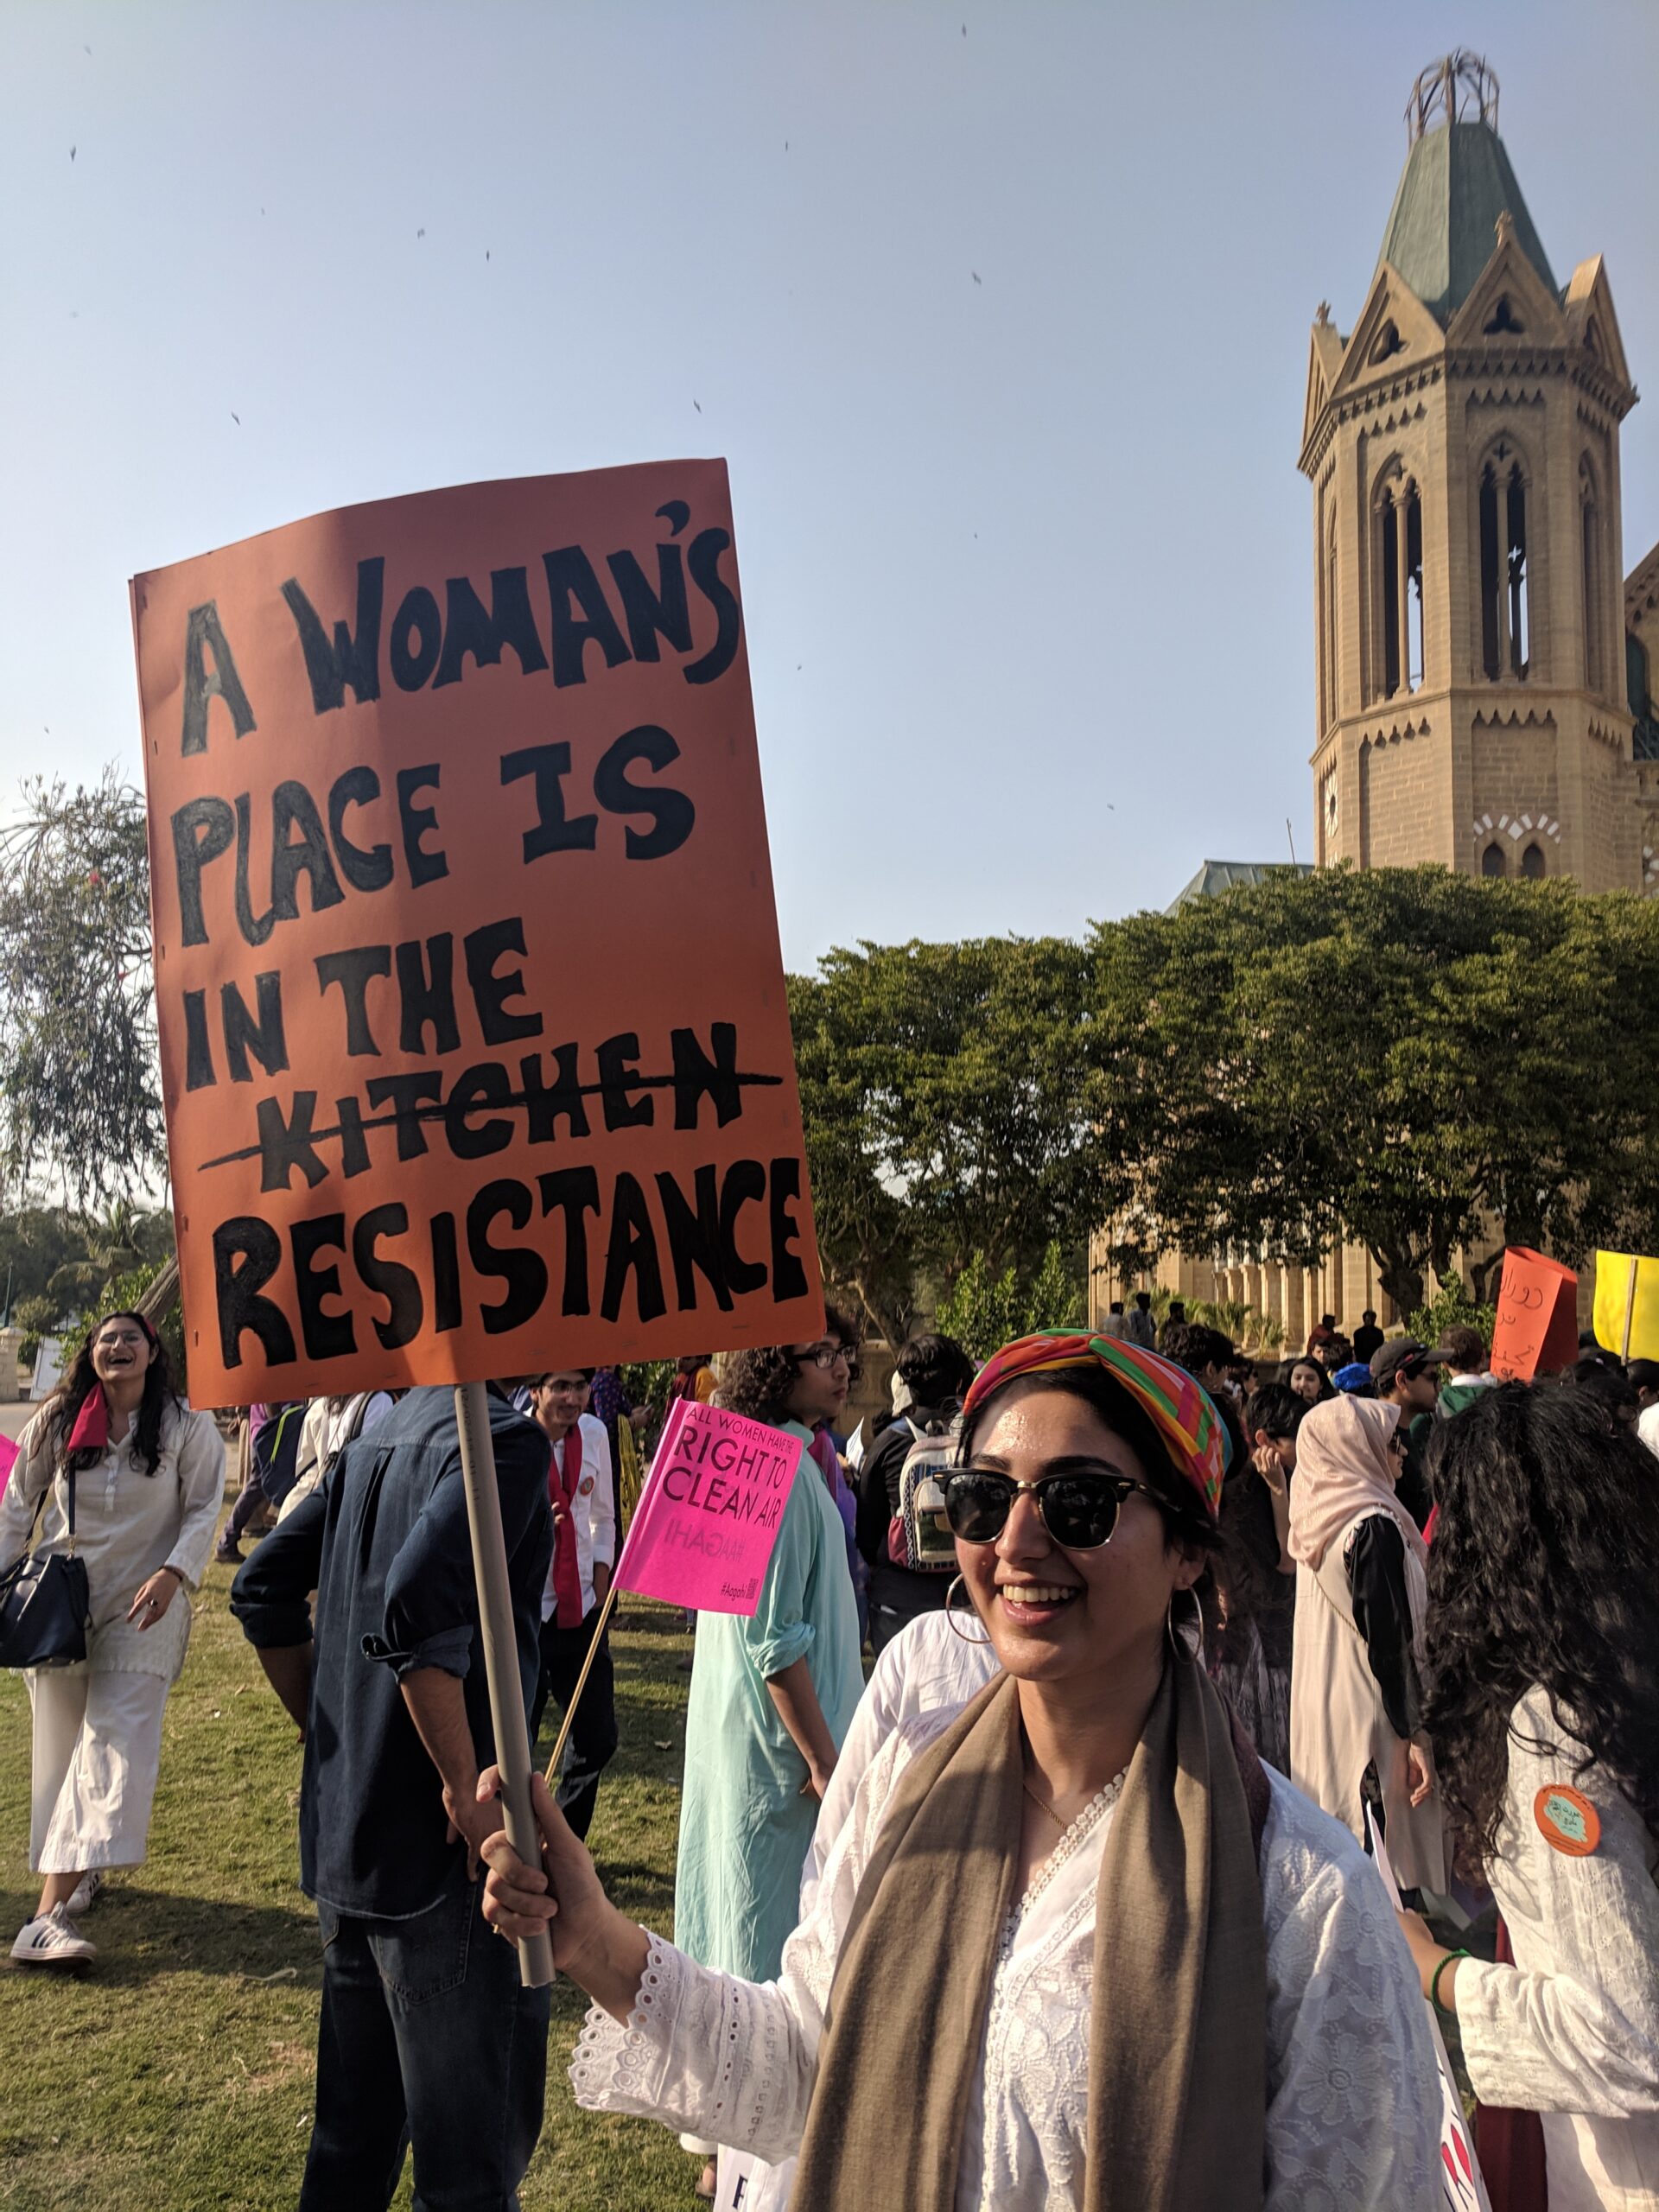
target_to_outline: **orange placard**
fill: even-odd
[[[545,1367],[812,1338],[823,1312],[774,906],[725,464],[701,460],[459,487],[335,512],[137,579],[132,588],[149,811],[157,1009],[193,1399],[207,1405],[526,1374]]]
[[[1529,1248],[1507,1248],[1497,1304],[1491,1363],[1492,1374],[1512,1379],[1530,1380],[1537,1374],[1557,1371],[1571,1363],[1578,1354],[1577,1274],[1558,1262]]]

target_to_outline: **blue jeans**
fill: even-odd
[[[407,1920],[378,1920],[342,1915],[319,1903],[324,1964],[315,2122],[300,2201],[301,2212],[385,2212],[400,2177],[406,2148],[413,2148],[415,2212],[518,2212],[517,2191],[542,2128],[550,1992],[521,1987],[516,1948],[495,1936],[480,1916],[481,1885],[469,1883],[458,1850],[454,1878],[436,1905]]]

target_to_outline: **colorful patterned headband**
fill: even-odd
[[[1217,1518],[1223,1480],[1232,1454],[1230,1436],[1209,1395],[1187,1372],[1169,1360],[1122,1339],[1053,1330],[1026,1336],[1002,1346],[980,1370],[963,1401],[964,1427],[970,1425],[977,1410],[1004,1385],[1027,1376],[1070,1368],[1100,1367],[1124,1389],[1149,1419],[1175,1465],[1193,1485],[1211,1520]]]

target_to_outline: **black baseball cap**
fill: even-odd
[[[1370,1365],[1372,1380],[1380,1389],[1391,1385],[1402,1368],[1411,1367],[1417,1370],[1447,1364],[1447,1355],[1442,1351],[1427,1350],[1421,1342],[1405,1337],[1387,1340],[1372,1356]]]

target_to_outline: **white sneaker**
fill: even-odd
[[[88,1911],[97,1901],[105,1885],[105,1877],[102,1870],[95,1869],[86,1873],[63,1908],[70,1920],[77,1920]]]
[[[12,1944],[10,1956],[16,1962],[41,1965],[79,1965],[96,1957],[96,1946],[79,1934],[63,1904],[57,1905],[47,1915],[36,1916],[24,1925]]]

